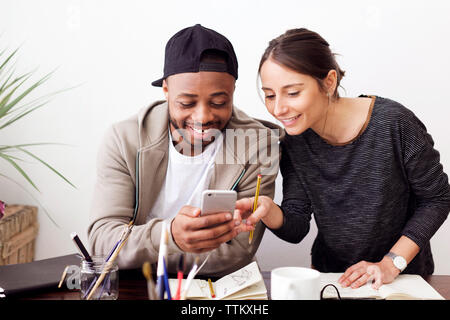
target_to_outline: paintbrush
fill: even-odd
[[[148,261],[143,264],[142,270],[143,274],[147,281],[147,286],[148,296],[149,300],[157,300],[158,298],[154,281],[152,275],[152,270],[151,265]]]

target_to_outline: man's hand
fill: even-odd
[[[221,244],[230,240],[240,233],[241,229],[239,227],[240,221],[233,220],[232,213],[221,213],[209,214],[204,216],[200,216],[201,210],[198,208],[190,206],[183,206],[177,215],[173,220],[171,226],[171,232],[174,240],[178,247],[184,251],[189,252],[200,253],[212,250],[220,246]]]

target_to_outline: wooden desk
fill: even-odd
[[[425,278],[426,281],[439,293],[447,300],[450,300],[450,276],[446,275],[432,275]]]
[[[147,288],[146,281],[141,272],[141,270],[121,270],[119,276],[119,300],[147,300]],[[37,293],[31,293],[21,297],[19,299],[32,300],[80,300],[80,294],[78,290],[70,291],[67,289],[60,289],[54,288],[56,289]],[[446,299],[450,301],[450,276],[444,275],[433,275],[426,278],[425,280]],[[265,284],[268,291],[268,295],[270,298],[270,272],[262,272]]]

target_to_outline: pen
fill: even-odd
[[[61,288],[63,282],[67,274],[67,272],[69,268],[69,266],[66,266],[63,272],[62,276],[58,285],[58,288]]]
[[[106,259],[105,262],[108,262],[116,251],[119,246],[125,241],[131,232],[133,225],[131,222],[127,226],[122,233],[120,238],[116,243]],[[98,279],[97,274],[94,279],[91,283],[87,291],[83,297],[84,300],[88,295],[92,289]],[[104,285],[102,289],[103,291],[104,287]],[[109,279],[109,274],[108,277]]]
[[[215,298],[216,297],[213,287],[211,279],[209,277],[208,282],[209,286],[212,299],[213,298]]]
[[[178,285],[175,297],[174,299],[176,300],[180,300],[180,296],[182,283],[183,278],[184,266],[184,256],[182,253],[180,256],[177,273]]]
[[[257,183],[255,195],[253,207],[252,213],[254,213],[256,211],[257,207],[258,198],[260,190],[261,181],[262,175],[260,174],[258,174],[257,179]],[[254,230],[251,230],[249,236],[249,244],[251,244],[252,243]]]
[[[125,238],[122,240],[120,244],[114,252],[110,259],[108,261],[103,268],[101,273],[94,286],[87,297],[87,300],[91,300],[91,299],[93,295],[96,291],[99,286],[102,282],[106,275],[109,274],[110,268],[113,262],[114,262],[122,248],[125,244],[128,239],[129,233],[131,232],[131,228],[130,228],[128,233],[127,233]]]
[[[167,270],[165,259],[163,256],[164,277],[164,284],[165,290],[167,294],[167,298],[168,300],[172,300],[170,288],[169,283],[169,276]]]
[[[197,257],[196,256],[194,263],[194,264],[190,272],[189,273],[182,293],[181,300],[186,300],[187,294],[192,281],[195,276],[198,266],[198,262],[199,258]]]
[[[157,290],[159,297],[160,300],[164,300],[165,287],[164,282],[164,275],[157,275],[157,280],[156,287],[157,285]],[[159,264],[158,265],[159,267]]]
[[[167,233],[166,221],[164,220],[163,219],[162,223],[160,243],[159,249],[159,253],[157,269],[157,283],[158,293],[161,300],[165,299],[164,298],[165,287],[164,282],[164,258],[166,257],[167,251],[168,234]]]
[[[71,237],[78,249],[84,258],[87,262],[92,262],[92,259],[85,247],[79,238],[76,232],[72,232],[71,235]]]

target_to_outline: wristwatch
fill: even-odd
[[[405,271],[403,270],[407,267],[407,263],[405,258],[392,252],[390,252],[385,255],[390,258],[391,258],[395,267],[401,271],[399,272]]]

